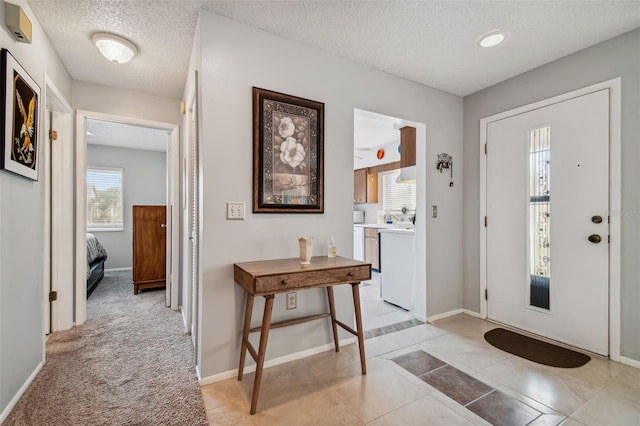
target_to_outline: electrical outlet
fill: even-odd
[[[296,292],[286,293],[286,309],[288,310],[292,309],[296,309],[297,305],[297,294]]]
[[[227,220],[245,220],[245,202],[227,202]]]

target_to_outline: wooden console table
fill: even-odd
[[[247,293],[238,380],[242,380],[246,354],[247,350],[256,362],[256,368],[250,413],[255,414],[258,400],[268,337],[270,329],[293,325],[330,316],[334,340],[335,350],[339,351],[337,325],[358,337],[358,341],[362,374],[366,374],[366,365],[359,293],[359,282],[371,279],[371,264],[343,257],[328,258],[324,257],[312,257],[310,265],[301,265],[299,258],[248,262],[234,264],[234,279]],[[276,323],[271,323],[274,294],[325,287],[327,291],[330,312],[288,320]],[[333,285],[351,284],[352,290],[357,331],[336,319]],[[254,296],[264,296],[265,303],[261,327],[250,328]],[[248,340],[250,332],[261,331],[258,352]]]

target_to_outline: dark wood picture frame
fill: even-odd
[[[0,52],[1,83],[0,94],[0,101],[4,107],[4,113],[0,120],[0,168],[34,180],[38,181],[39,146],[40,88],[11,54],[8,50],[4,49]]]
[[[314,101],[253,87],[253,124],[254,142],[253,165],[253,213],[324,213],[323,155],[324,141],[324,103]]]

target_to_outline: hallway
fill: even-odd
[[[90,425],[149,424],[206,424],[203,407],[193,363],[193,352],[190,336],[185,335],[181,315],[165,307],[165,290],[145,291],[133,296],[130,271],[108,272],[87,301],[88,321],[83,325],[52,334],[47,340],[46,363],[6,420],[4,425]]]

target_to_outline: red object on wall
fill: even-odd
[[[384,149],[380,148],[382,149],[378,149],[377,154],[376,154],[378,159],[380,160],[384,158],[385,153]]]

